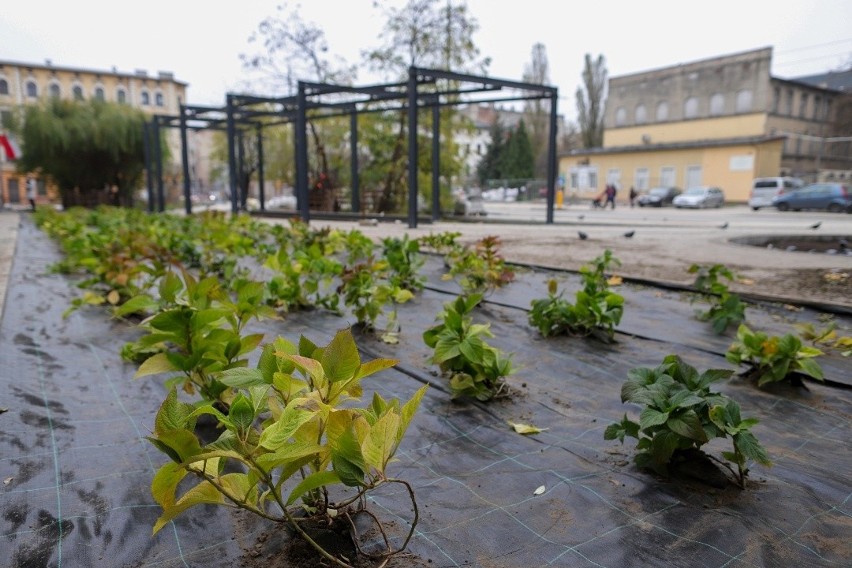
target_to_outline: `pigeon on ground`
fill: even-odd
[[[631,230],[624,234],[623,236],[627,238],[631,238],[634,236],[635,232],[635,230]]]
[[[727,221],[718,227],[721,229],[726,229],[729,225],[729,224]]]
[[[810,226],[810,229],[818,229],[821,225],[822,222],[820,221],[821,222],[817,222]]]
[[[582,214],[578,216],[579,221],[580,220],[583,220],[585,216]]]
[[[842,238],[838,241],[838,245],[841,250],[845,250],[848,249],[848,241],[844,238]]]
[[[586,233],[582,231],[578,231],[578,235],[581,240],[586,240],[588,237],[587,233]]]

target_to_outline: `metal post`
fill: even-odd
[[[418,171],[418,145],[417,134],[418,126],[417,105],[418,101],[417,86],[417,71],[415,67],[409,67],[409,73],[407,90],[408,100],[408,144],[409,148],[408,165],[409,190],[408,201],[408,222],[409,228],[417,228]]]
[[[241,185],[243,172],[245,172],[245,160],[244,133],[242,128],[237,131],[237,167],[236,171],[238,176],[237,183],[239,209],[244,211],[245,201],[248,196],[242,194],[242,189]],[[246,188],[246,192],[248,192],[248,188]]]
[[[350,155],[351,177],[351,210],[355,213],[360,213],[361,208],[360,199],[359,172],[358,149],[358,130],[357,109],[353,108],[350,118]]]
[[[554,204],[557,166],[556,149],[557,112],[558,90],[554,88],[551,94],[549,137],[548,138],[547,173],[547,215],[546,224],[553,224],[554,220]]]
[[[308,166],[306,124],[306,84],[299,80],[298,85],[296,119],[294,132],[295,136],[296,168],[296,182],[297,204],[302,220],[306,222],[310,221],[308,190]]]
[[[160,135],[159,120],[155,117],[153,122],[154,128],[154,141],[156,164],[157,196],[157,212],[164,212],[165,208],[165,201],[163,176],[162,151]]]
[[[258,174],[259,194],[260,210],[265,211],[265,190],[264,186],[265,182],[264,175],[264,159],[263,146],[262,125],[257,123],[257,130],[256,134],[257,140],[258,164]]]
[[[145,166],[147,194],[147,209],[149,213],[153,213],[155,206],[155,198],[153,182],[152,153],[152,127],[146,120],[143,124],[143,149]]]
[[[180,103],[179,108],[180,115],[179,116],[181,147],[181,157],[183,173],[183,182],[185,209],[187,215],[192,215],[191,194],[191,184],[189,164],[188,149],[186,115],[185,106]]]
[[[440,194],[440,107],[438,104],[439,100],[437,96],[433,99],[432,116],[433,127],[432,138],[432,221],[438,221],[441,215]]]
[[[226,98],[227,124],[228,155],[229,177],[229,181],[232,213],[237,214],[239,210],[237,190],[236,152],[234,147],[235,137],[234,103],[232,95],[228,94]]]

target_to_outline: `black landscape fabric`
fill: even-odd
[[[388,356],[400,359],[398,367],[365,380],[364,387],[407,399],[423,382],[431,385],[391,471],[414,486],[422,517],[401,566],[565,567],[696,566],[851,566],[852,558],[852,391],[840,385],[779,386],[761,389],[738,377],[715,386],[739,402],[744,415],[761,420],[753,430],[773,460],[773,467],[753,466],[745,491],[731,484],[718,488],[688,477],[669,481],[635,469],[633,444],[604,441],[603,430],[626,413],[636,418],[640,408],[620,403],[620,389],[631,367],[658,365],[668,353],[677,353],[696,368],[730,368],[723,355],[732,336],[715,336],[707,323],[696,320],[690,298],[682,293],[625,284],[617,290],[626,297],[625,315],[614,345],[578,338],[542,339],[526,320],[530,299],[546,296],[546,279],[556,276],[570,298],[579,283],[575,274],[527,270],[473,314],[477,323],[491,323],[493,345],[513,354],[518,371],[510,377],[511,396],[488,404],[451,400],[420,336],[457,289],[440,279],[441,263],[435,258],[428,263],[429,288],[400,309],[401,344],[389,345],[355,332],[364,357]],[[206,567],[259,566],[288,540],[287,532],[228,508],[208,506],[191,509],[153,537],[151,529],[160,512],[150,493],[151,476],[168,459],[145,440],[166,390],[161,377],[133,379],[135,367],[120,360],[119,348],[139,334],[129,323],[113,320],[101,308],[80,309],[63,320],[63,313],[81,292],[70,278],[48,272],[60,257],[56,246],[26,219],[22,221],[0,329],[0,486],[0,566],[35,568],[109,566]],[[323,345],[352,319],[313,311],[257,323],[256,330],[297,340],[300,333]],[[380,491],[368,503],[398,545],[406,533],[412,510],[403,491]],[[762,304],[749,306],[747,318],[754,328],[785,334],[793,321],[817,321],[818,313]],[[850,361],[834,354],[821,360],[830,380],[849,383]],[[508,422],[530,423],[545,430],[533,437],[515,434]],[[709,443],[706,451],[719,457],[726,444]]]

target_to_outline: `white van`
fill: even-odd
[[[752,209],[756,211],[763,207],[768,207],[772,205],[773,198],[788,191],[799,188],[804,186],[804,182],[800,178],[786,177],[768,177],[766,178],[758,178],[753,181],[752,187],[748,204]]]

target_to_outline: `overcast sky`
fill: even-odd
[[[564,2],[556,0],[466,0],[471,13],[478,21],[481,29],[473,38],[483,55],[491,57],[490,76],[520,81],[535,42],[545,44],[552,84],[560,89],[560,112],[570,119],[576,115],[574,93],[580,83],[584,54],[604,55],[610,77],[770,46],[774,48],[772,75],[785,78],[819,73],[852,65],[852,0],[720,0],[697,2],[674,0]],[[206,0],[147,0],[140,2],[108,0],[8,0],[0,11],[0,60],[41,63],[50,58],[54,65],[133,72],[137,69],[174,72],[176,79],[189,83],[188,103],[223,105],[225,92],[238,90],[245,78],[238,55],[253,52],[248,39],[265,16],[275,15],[282,0],[245,0],[225,3]],[[304,0],[300,9],[303,19],[318,23],[326,32],[331,52],[353,64],[359,62],[362,50],[375,46],[384,22],[383,13],[372,6],[372,0]],[[403,0],[387,0],[383,3],[401,7]]]

